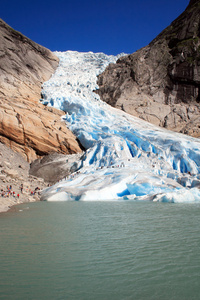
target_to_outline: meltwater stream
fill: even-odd
[[[69,200],[137,200],[146,200],[170,202],[200,202],[200,140],[194,138],[162,129],[111,107],[100,100],[98,95],[92,91],[98,88],[96,84],[97,75],[103,71],[108,64],[116,61],[117,57],[106,55],[102,53],[83,53],[69,51],[56,53],[60,60],[59,66],[50,80],[43,85],[43,103],[64,110],[67,115],[62,119],[77,137],[86,150],[82,158],[79,162],[77,172],[46,190],[41,199],[50,201]]]

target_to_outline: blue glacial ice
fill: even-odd
[[[111,200],[146,200],[168,202],[200,202],[200,140],[194,138],[157,127],[114,108],[101,101],[98,95],[92,91],[98,88],[96,83],[97,75],[103,71],[108,64],[116,62],[118,56],[108,56],[102,53],[83,53],[69,51],[65,52],[54,52],[60,59],[60,65],[50,80],[44,83],[42,92],[43,96],[42,102],[46,105],[53,106],[66,112],[63,120],[67,126],[77,137],[86,150],[78,164],[78,171],[45,190],[42,195],[42,199],[50,201],[81,200],[91,201],[98,200],[104,201]]]

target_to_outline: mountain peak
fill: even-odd
[[[104,73],[99,76],[98,82],[99,88],[98,93],[104,101],[131,114],[139,117],[157,125],[176,131],[199,137],[200,133],[199,125],[200,119],[200,90],[199,86],[200,82],[200,4],[200,0],[192,0],[184,12],[164,30],[147,46],[128,56],[119,59],[117,64],[108,67]]]
[[[199,0],[190,0],[188,7],[191,6],[192,6],[199,3]]]

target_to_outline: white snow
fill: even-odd
[[[102,53],[82,53],[69,51],[56,53],[60,60],[59,66],[50,80],[43,85],[43,103],[63,110],[67,113],[63,119],[68,127],[77,137],[83,146],[87,149],[79,164],[79,170],[68,178],[64,179],[43,192],[42,198],[49,201],[78,200],[92,201],[97,200],[148,200],[168,202],[200,202],[200,146],[200,140],[194,138],[162,129],[114,108],[101,101],[99,96],[92,91],[98,88],[96,82],[98,74],[102,72],[109,63],[114,63],[118,57],[108,56]]]

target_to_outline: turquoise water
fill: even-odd
[[[56,203],[41,202],[18,206],[16,212],[5,213],[0,216],[0,299],[85,299],[102,300],[135,299],[140,300],[163,299],[188,300],[200,298],[200,233],[199,229],[200,211],[200,205],[192,205],[137,202],[62,202]]]

